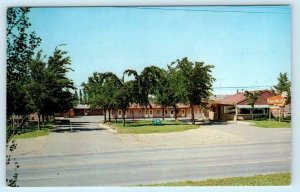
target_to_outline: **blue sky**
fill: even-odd
[[[290,6],[250,6],[222,6],[214,7],[196,6],[194,7],[110,7],[56,8],[33,8],[30,14],[33,29],[42,39],[41,49],[49,56],[58,44],[67,44],[63,49],[67,50],[72,61],[71,67],[75,70],[69,73],[69,77],[74,80],[75,85],[80,89],[80,84],[96,71],[101,72],[111,71],[121,76],[124,70],[129,68],[141,71],[145,66],[154,65],[163,67],[179,58],[186,57],[193,61],[202,61],[215,66],[213,74],[216,79],[214,94],[225,94],[234,93],[238,87],[250,90],[268,88],[252,86],[271,86],[277,83],[277,78],[280,72],[287,72],[291,77],[291,29]]]

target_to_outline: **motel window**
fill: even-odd
[[[173,115],[174,111],[172,110],[171,109],[170,114]]]
[[[253,112],[255,114],[263,114],[264,110],[263,112],[263,109],[254,109]]]
[[[148,111],[146,109],[145,112],[146,116],[148,113]]]
[[[157,114],[160,114],[160,110],[157,110]]]
[[[121,110],[118,110],[118,115],[121,115],[122,114]]]
[[[152,115],[152,110],[151,111],[150,109],[149,114]]]
[[[242,109],[244,108],[240,109],[240,114],[250,114],[250,109]]]
[[[181,111],[182,114],[185,114],[185,110],[183,108]]]
[[[168,110],[165,110],[165,114],[168,114]]]
[[[235,114],[235,107],[233,106],[224,106],[223,109],[223,113],[226,114]]]

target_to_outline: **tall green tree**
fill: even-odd
[[[185,94],[191,108],[192,118],[192,123],[195,124],[194,107],[197,106],[204,106],[204,102],[208,99],[211,94],[213,82],[215,80],[211,74],[214,67],[213,65],[205,65],[204,62],[194,62],[189,61],[187,57],[183,58],[183,59],[172,62],[171,67],[169,67],[177,73],[177,77],[182,81],[180,85],[183,85],[181,92]]]
[[[90,77],[89,78],[87,83],[82,83],[82,85],[87,92],[88,102],[91,106],[93,108],[103,108],[104,112],[104,121],[106,122],[106,114],[108,110],[108,113],[109,121],[111,121],[111,114],[112,110],[116,109],[116,105],[115,96],[120,84],[120,80],[115,74],[110,72],[104,73],[98,73],[96,72]]]
[[[249,106],[250,104],[251,106],[251,111],[252,121],[254,118],[253,111],[255,102],[258,100],[260,93],[257,91],[255,91],[251,92],[246,90],[244,95]]]
[[[133,95],[135,92],[135,83],[133,80],[125,82],[123,80],[119,88],[116,92],[116,97],[117,108],[121,110],[122,111],[122,115],[123,125],[125,128],[125,114],[131,104],[134,102]]]
[[[288,96],[288,103],[292,102],[291,101],[291,82],[288,77],[287,74],[288,73],[280,73],[278,79],[277,77],[278,82],[272,89],[275,94],[282,94],[283,92],[287,92]]]
[[[40,38],[36,36],[35,32],[30,32],[30,28],[31,24],[28,17],[30,10],[29,8],[24,8],[15,7],[7,9],[7,118],[10,118],[13,114],[18,115],[25,115],[31,112],[26,86],[29,80],[29,66],[31,62],[31,59],[34,54],[35,49],[39,46],[41,42]]]
[[[48,87],[49,93],[49,98],[50,98],[47,102],[47,112],[52,115],[58,112],[67,111],[74,106],[75,99],[74,94],[70,91],[75,89],[73,81],[69,77],[68,79],[67,73],[74,70],[70,67],[71,63],[71,59],[68,55],[68,52],[60,49],[58,45],[55,49],[52,55],[48,58],[47,65],[47,71],[48,77],[46,82]]]
[[[104,120],[106,123],[106,115],[107,107],[104,102],[105,98],[103,94],[103,89],[104,75],[105,74],[101,73],[94,72],[92,76],[88,77],[88,79],[87,83],[84,82],[80,85],[86,90],[88,97],[88,103],[91,107],[92,108],[103,108],[104,114]]]
[[[83,104],[87,104],[88,99],[86,90],[84,89],[82,89],[83,95]]]
[[[29,82],[26,87],[28,94],[29,99],[34,112],[38,113],[38,129],[40,129],[40,121],[42,116],[43,123],[44,125],[44,117],[49,115],[53,115],[58,112],[66,111],[73,107],[75,100],[75,96],[70,91],[70,89],[75,89],[72,80],[69,79],[66,74],[72,69],[67,66],[71,63],[69,56],[66,56],[67,52],[59,50],[56,46],[54,53],[50,56],[47,62],[45,62],[41,51],[37,54],[36,58],[32,61],[30,66],[30,70]]]
[[[117,105],[116,96],[118,89],[119,91],[120,86],[122,83],[120,79],[115,74],[111,72],[106,72],[108,73],[104,73],[104,80],[103,85],[102,92],[104,99],[105,97],[104,102],[108,110],[108,121],[111,122],[111,115],[112,111],[117,109]]]
[[[82,104],[83,104],[83,99],[82,90],[80,88],[79,95],[79,103]]]
[[[169,97],[171,92],[170,87],[169,80],[168,82],[167,76],[167,72],[163,70],[161,70],[161,74],[156,87],[155,86],[154,97],[155,95],[154,99],[155,103],[159,104],[161,106],[162,112],[162,118],[164,121],[165,117],[165,111],[166,107],[170,106],[170,100],[171,98]]]
[[[41,52],[39,52],[34,60],[32,60],[30,67],[30,79],[28,84],[27,85],[28,94],[32,103],[33,110],[37,113],[38,117],[38,130],[40,130],[40,122],[41,116],[43,112],[49,95],[48,94],[47,86],[45,80],[47,78],[46,69],[46,64],[42,59]]]
[[[152,107],[149,100],[149,96],[155,94],[156,86],[158,86],[160,77],[161,75],[161,69],[155,66],[148,66],[150,67],[145,67],[141,73],[139,74],[134,70],[128,69],[124,71],[122,80],[123,78],[123,82],[124,80],[125,75],[132,76],[134,76],[133,86],[135,89],[134,88],[133,98],[134,102],[140,105],[141,107],[146,108],[149,106]]]
[[[76,89],[74,95],[75,101],[74,105],[78,105],[79,103],[79,96],[77,91]]]

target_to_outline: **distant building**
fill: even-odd
[[[102,115],[104,114],[103,109],[99,108],[94,109],[90,107],[90,105],[83,104],[79,104],[73,108],[75,116],[79,116],[94,115]]]

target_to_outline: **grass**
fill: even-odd
[[[46,124],[45,127],[41,127],[39,131],[37,127],[38,126],[25,126],[22,131],[18,134],[14,135],[13,139],[17,139],[32,138],[42,136],[48,135],[50,131],[53,127],[53,125],[51,124]]]
[[[281,186],[290,185],[291,181],[291,174],[289,173],[276,173],[278,174],[257,175],[253,176],[241,177],[235,177],[219,179],[211,179],[200,181],[193,181],[175,182],[147,185],[140,185],[143,186]]]
[[[264,128],[291,128],[291,122],[289,121],[283,121],[281,122],[273,120],[252,120],[248,121],[251,122],[253,126]]]
[[[117,133],[124,134],[139,134],[160,133],[164,133],[175,132],[186,131],[186,130],[199,128],[199,125],[190,125],[183,122],[175,121],[176,120],[168,121],[162,121],[162,125],[152,125],[152,121],[146,120],[141,120],[139,121],[126,121],[126,125],[127,126],[123,127],[123,123],[120,120],[116,123],[112,123],[111,126],[119,132]]]

